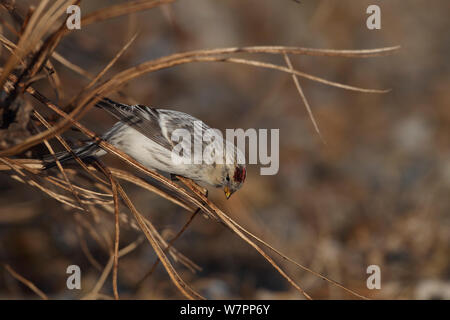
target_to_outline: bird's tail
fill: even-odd
[[[56,166],[56,162],[55,157],[61,163],[74,159],[74,154],[81,159],[85,159],[90,157],[95,156],[96,150],[97,152],[99,148],[95,143],[91,143],[87,145],[73,150],[73,153],[67,151],[59,152],[54,155],[50,154],[43,157],[44,166],[44,170],[52,168]]]
[[[94,157],[99,150],[100,149],[97,144],[91,143],[79,148],[74,149],[72,153],[67,151],[60,152],[53,155],[50,154],[43,157],[44,165],[44,170],[52,168],[56,166],[55,157],[61,163],[74,159],[73,153],[76,154],[80,159],[85,159],[90,157]],[[116,102],[108,98],[104,97],[97,102],[95,106],[103,109],[108,111],[117,116],[117,108],[127,106]]]
[[[75,154],[81,159],[85,159],[90,157],[94,157],[100,149],[96,143],[90,143],[86,145],[77,149],[72,150],[73,152],[64,151],[56,153],[55,155],[49,154],[44,156],[42,160],[44,161],[44,170],[52,168],[56,166],[56,162],[55,157],[61,163],[71,160],[75,158],[73,154]],[[122,107],[125,106],[112,100],[108,98],[104,97],[96,103],[95,107],[101,108],[110,112],[114,111],[118,107]]]

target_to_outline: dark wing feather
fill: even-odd
[[[172,151],[173,146],[170,141],[165,138],[162,134],[162,130],[160,126],[160,116],[158,110],[153,108],[139,105],[132,105],[134,106],[118,103],[108,98],[104,98],[95,105],[107,111],[119,120],[136,130],[163,147]]]
[[[175,130],[183,129],[188,131],[191,134],[190,139],[184,139],[181,141],[177,141],[177,144],[181,144],[184,150],[191,149],[191,154],[193,154],[195,145],[201,145],[203,151],[211,142],[204,140],[204,136],[205,132],[211,128],[202,121],[188,114],[181,112],[173,110],[158,109],[160,117],[160,123],[165,127],[164,134],[167,140],[171,140],[172,137]]]

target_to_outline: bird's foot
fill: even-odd
[[[201,186],[191,179],[181,177],[188,180],[189,181],[189,185],[195,189],[197,191],[203,195],[207,198],[208,198],[208,189]],[[180,176],[175,175],[171,174],[171,177],[172,181],[179,181]]]
[[[192,181],[192,185],[193,187],[207,198],[208,198],[208,191],[209,193],[208,189],[203,187],[199,185],[194,181]]]

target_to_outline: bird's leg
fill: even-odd
[[[173,180],[171,181],[177,181],[185,179],[189,180],[190,183],[188,184],[190,185],[196,190],[202,194],[207,198],[208,198],[208,189],[204,188],[196,183],[194,180],[180,176],[175,175],[171,173],[169,177]],[[180,177],[182,178],[184,179],[180,179]]]
[[[208,198],[208,189],[201,186],[195,182],[196,181],[191,180],[192,184],[193,187],[207,198]]]
[[[201,193],[207,198],[208,198],[208,189],[200,186],[196,182],[191,179],[188,179],[191,181],[192,185],[195,189]],[[176,181],[180,181],[179,177],[175,174],[170,174],[171,181],[176,182]]]
[[[197,192],[203,195],[207,198],[208,196],[208,189],[204,188],[199,185],[194,181],[191,179],[185,178],[181,176],[178,176],[179,180],[189,188],[192,189],[191,191]],[[208,218],[212,218],[215,220],[219,220],[218,217],[211,213],[202,210],[201,212],[204,217],[210,219]]]

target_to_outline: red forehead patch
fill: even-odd
[[[242,167],[237,167],[235,170],[234,176],[234,180],[241,183],[245,181],[246,175],[246,169]]]

